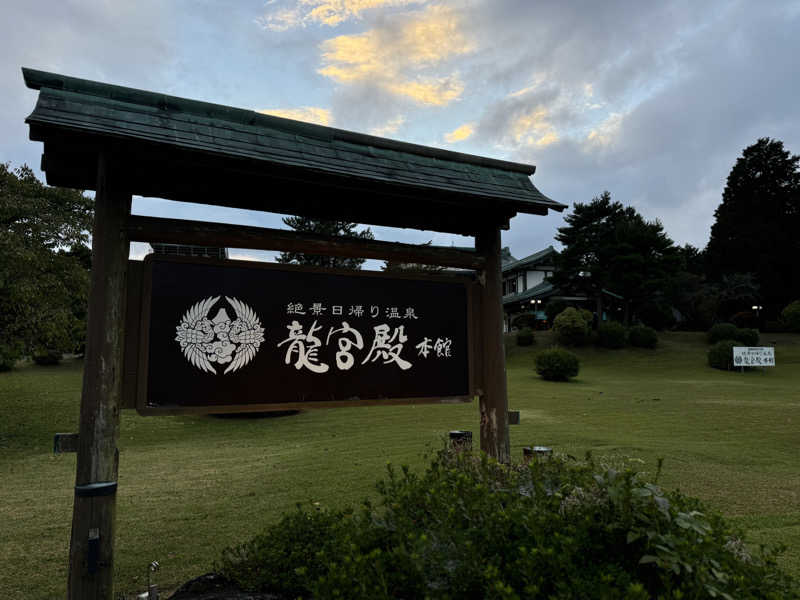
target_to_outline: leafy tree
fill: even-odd
[[[571,214],[565,217],[566,227],[559,228],[556,238],[564,247],[556,262],[557,268],[552,278],[553,284],[565,290],[582,291],[597,299],[597,314],[602,314],[603,290],[609,290],[626,298],[626,321],[629,321],[629,310],[668,292],[680,265],[680,257],[672,241],[665,233],[659,221],[647,221],[633,208],[612,200],[607,191],[587,204],[576,203]]]
[[[84,340],[90,257],[86,245],[93,215],[93,201],[79,191],[48,187],[41,183],[26,165],[12,171],[7,164],[0,164],[0,333],[0,366],[8,368],[22,355],[45,356],[78,350]]]
[[[283,218],[284,223],[298,232],[364,239],[374,239],[374,236],[369,228],[356,232],[357,223],[335,220],[323,220],[297,216]],[[276,261],[285,264],[295,264],[330,268],[351,269],[358,270],[366,259],[361,258],[349,258],[321,255],[315,255],[296,252],[282,252]]]
[[[800,296],[800,271],[797,267],[797,258],[800,254],[800,175],[800,157],[785,150],[781,141],[763,138],[744,150],[729,174],[721,203],[714,213],[715,218],[706,252],[710,279],[721,283],[722,276],[734,273],[751,273],[759,283],[762,300],[768,312],[774,315],[791,300]]]
[[[680,270],[695,275],[702,276],[706,274],[705,252],[688,243],[676,248],[677,255],[680,260]]]

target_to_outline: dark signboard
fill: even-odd
[[[408,277],[371,272],[327,271],[244,261],[215,261],[151,256],[145,261],[137,371],[137,409],[142,413],[279,409],[288,407],[393,402],[467,400],[472,396],[470,316],[470,279],[450,277]]]

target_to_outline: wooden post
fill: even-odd
[[[508,420],[508,408],[503,327],[501,251],[501,241],[500,230],[496,227],[492,227],[476,236],[476,249],[485,259],[485,268],[483,272],[483,281],[480,322],[483,332],[483,369],[480,402],[480,449],[504,464],[510,462],[510,450]]]
[[[68,590],[68,598],[72,600],[113,600],[113,559],[118,458],[117,442],[119,430],[123,367],[126,269],[129,252],[126,224],[131,205],[131,194],[107,152],[102,152],[98,159],[94,222],[92,234],[92,264],[87,337],[80,416],[75,494],[71,536]]]

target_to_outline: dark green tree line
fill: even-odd
[[[800,269],[796,266],[800,252],[800,156],[790,154],[780,141],[762,137],[754,144],[744,149],[728,176],[721,203],[716,210],[706,254],[708,279],[726,289],[730,286],[722,280],[735,274],[750,274],[760,288],[760,296],[769,314],[774,318],[783,306],[800,297]]]
[[[11,170],[8,164],[0,164],[0,368],[10,368],[20,356],[29,355],[42,360],[57,360],[61,353],[79,351],[85,338],[86,313],[90,260],[90,254],[86,245],[93,218],[93,201],[78,191],[50,187],[41,183],[27,165]]]

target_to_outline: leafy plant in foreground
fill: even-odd
[[[723,519],[708,512],[699,501],[676,493],[666,493],[636,472],[598,469],[591,460],[580,462],[559,457],[525,465],[505,466],[483,456],[441,451],[422,474],[389,467],[387,477],[378,484],[379,503],[365,502],[359,511],[297,511],[252,540],[225,551],[218,569],[246,589],[271,592],[279,597],[377,599],[402,598],[536,598],[549,599],[620,598],[630,600],[659,598],[798,599],[797,585],[777,568],[772,551],[751,552]]]

